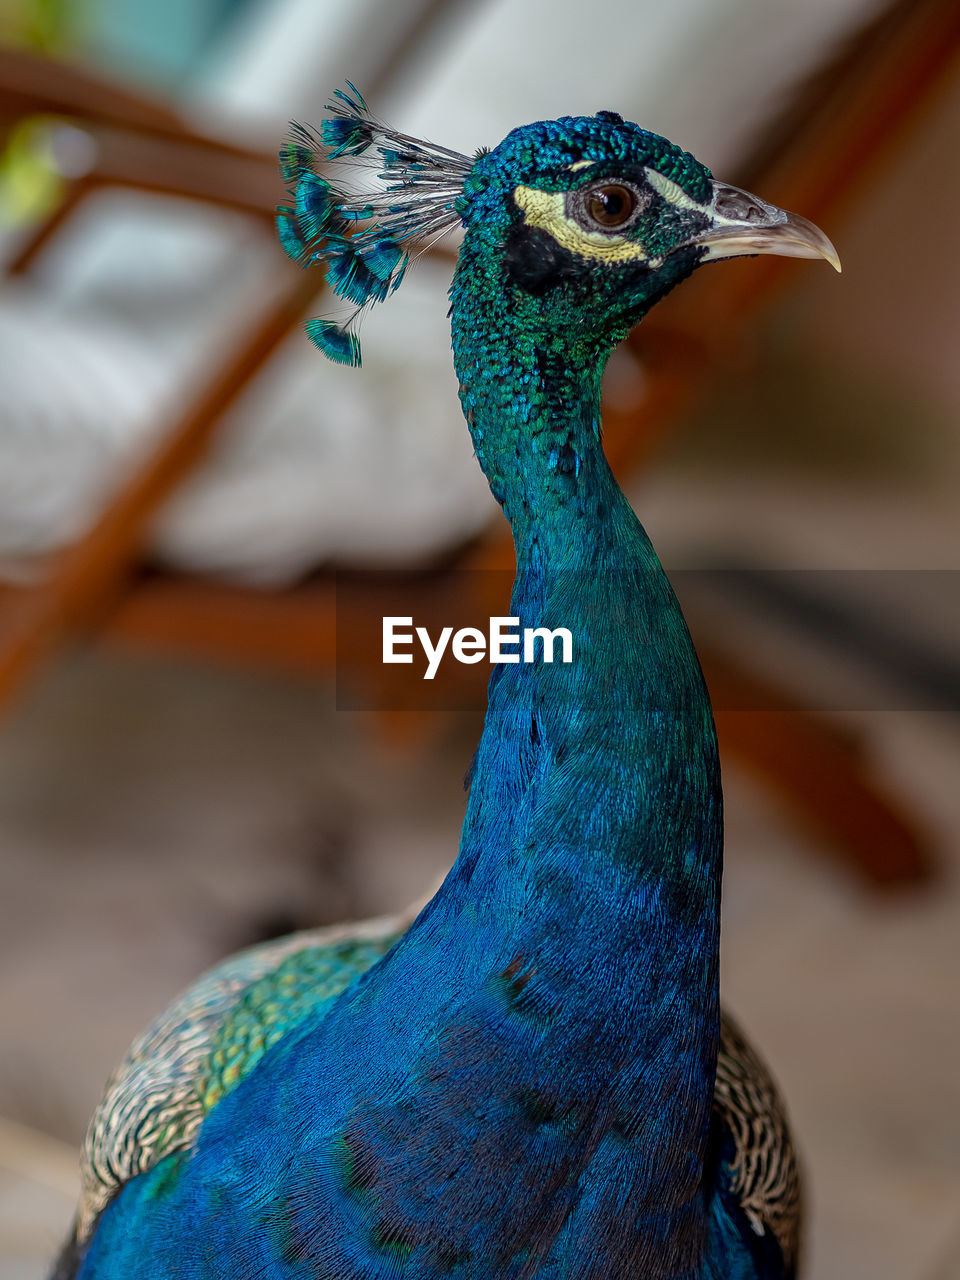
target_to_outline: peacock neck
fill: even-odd
[[[600,442],[600,383],[605,356],[591,343],[540,333],[502,297],[460,285],[454,287],[453,344],[461,401],[478,460],[493,493],[508,518],[515,541],[519,568],[547,559],[555,569],[578,560],[577,534],[603,538],[607,532],[606,499],[623,499],[609,471]]]
[[[573,762],[593,762],[588,783],[599,804],[580,804],[564,818],[587,848],[597,833],[620,838],[635,852],[628,861],[638,876],[688,891],[692,911],[707,915],[713,929],[721,868],[721,791],[712,711],[686,622],[655,551],[607,464],[600,438],[600,382],[610,346],[575,329],[550,333],[538,328],[538,303],[482,270],[467,240],[452,290],[453,348],[463,408],[480,465],[511,526],[518,564],[511,609],[523,627],[565,628],[573,633],[573,663],[518,663],[496,668],[489,689],[488,712],[475,766],[462,849],[467,850],[503,802],[504,789],[529,798],[533,779],[584,783]],[[609,845],[600,855],[605,864],[617,859]],[[526,806],[512,808],[519,823]]]
[[[495,668],[457,864],[434,908],[451,936],[468,926],[472,948],[497,947],[511,1004],[541,1023],[542,1076],[572,1095],[586,1078],[603,1097],[601,1129],[626,1135],[643,1152],[632,1189],[635,1205],[688,1214],[697,1201],[711,1105],[718,1029],[719,896],[722,838],[719,768],[711,710],[693,645],[674,594],[646,535],[609,470],[600,442],[600,383],[605,353],[583,341],[546,338],[524,324],[523,309],[462,279],[453,291],[453,342],[462,402],[481,465],[511,524],[518,556],[511,610],[523,627],[567,628],[573,635],[573,663],[508,664]]]

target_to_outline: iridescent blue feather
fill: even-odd
[[[297,262],[301,261],[308,251],[306,243],[302,236],[293,210],[286,206],[279,206],[277,211],[276,226],[278,237],[284,250],[290,258]]]
[[[388,238],[381,238],[362,253],[363,263],[376,278],[383,282],[387,282],[400,265],[404,256],[403,251],[396,242]]]
[[[305,329],[308,337],[322,353],[334,362],[353,367],[361,367],[361,356],[359,342],[356,335],[338,326],[333,322],[313,317],[305,323]]]
[[[295,215],[303,236],[309,241],[320,240],[326,232],[342,225],[341,221],[337,216],[333,194],[329,183],[313,173],[307,173],[302,176],[297,184],[295,196]]]
[[[290,139],[280,152],[280,171],[289,188],[291,203],[278,207],[278,233],[285,252],[302,265],[327,264],[326,280],[333,293],[359,308],[345,324],[322,321],[310,336],[324,353],[340,363],[359,364],[359,346],[355,337],[346,343],[346,330],[363,308],[383,301],[402,284],[412,247],[440,237],[459,223],[458,203],[473,160],[460,154],[391,130],[372,116],[357,89],[348,80],[346,90],[336,90],[327,107],[328,117],[317,132],[301,124],[292,124]],[[354,195],[338,177],[334,180],[315,172],[319,162],[337,162],[345,177],[362,170],[365,190]],[[379,189],[369,190],[370,179],[379,184]]]
[[[384,301],[388,292],[388,284],[376,277],[367,267],[362,257],[353,250],[328,258],[327,282],[335,294],[362,307],[371,302]]]
[[[309,169],[313,159],[313,153],[310,148],[296,142],[291,142],[280,149],[279,158],[281,175],[286,183],[293,184]]]

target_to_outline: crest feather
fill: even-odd
[[[306,321],[305,330],[310,340],[332,361],[354,367],[359,367],[361,363],[361,355],[359,342],[355,335],[344,327],[339,327],[332,321],[315,318]]]
[[[288,186],[289,202],[278,207],[278,234],[285,252],[301,265],[326,264],[326,280],[334,293],[358,308],[343,326],[327,320],[312,320],[307,325],[308,336],[331,360],[356,366],[360,364],[359,341],[349,329],[364,308],[385,300],[401,284],[413,246],[425,247],[459,224],[458,202],[475,159],[393,130],[372,116],[355,86],[347,81],[345,90],[336,90],[326,108],[328,115],[318,130],[294,122],[287,144],[280,151],[280,171]],[[333,181],[317,172],[318,163],[339,162]],[[353,174],[366,179],[356,191],[351,189]]]

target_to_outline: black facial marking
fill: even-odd
[[[560,282],[571,270],[569,257],[552,236],[544,230],[521,223],[514,227],[508,238],[504,254],[504,264],[508,276],[517,287],[534,296],[541,296]]]

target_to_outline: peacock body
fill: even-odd
[[[682,613],[649,541],[609,470],[600,441],[600,378],[607,355],[658,299],[706,259],[759,251],[836,256],[816,227],[719,183],[690,155],[610,113],[528,125],[472,160],[397,134],[372,120],[354,91],[338,95],[320,141],[329,154],[377,161],[386,188],[349,194],[314,172],[314,135],[302,128],[282,155],[292,202],[280,212],[283,244],[304,263],[324,261],[333,290],[359,307],[385,299],[403,277],[409,244],[461,223],[466,230],[451,291],[453,347],[464,411],[479,461],[512,526],[518,563],[510,613],[525,627],[568,628],[576,638],[576,661],[496,666],[458,856],[442,887],[413,920],[294,937],[234,958],[208,976],[139,1041],[112,1081],[89,1132],[78,1230],[59,1263],[59,1279],[387,1280],[393,1278],[776,1280],[795,1274],[798,1202],[797,1171],[781,1106],[766,1071],[718,1006],[722,794],[711,706]],[[359,364],[359,344],[349,325],[311,321],[309,334],[329,356]]]

